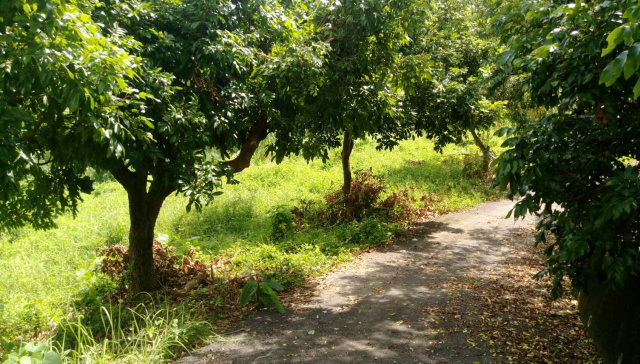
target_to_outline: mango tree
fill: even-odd
[[[404,93],[401,87],[400,48],[411,40],[409,35],[429,10],[418,2],[405,0],[360,0],[339,2],[317,2],[313,21],[316,25],[315,39],[327,45],[326,61],[322,65],[321,71],[314,83],[318,88],[299,100],[298,111],[299,129],[290,140],[308,158],[319,156],[326,159],[330,148],[341,147],[341,158],[343,174],[343,192],[347,216],[353,217],[355,198],[351,194],[352,173],[350,159],[354,146],[354,140],[368,136],[380,141],[385,145],[394,145],[398,139],[404,139],[410,135],[411,128],[404,123],[403,104]],[[421,58],[413,63],[421,62],[420,67],[414,67],[423,75],[428,73],[428,63]]]
[[[0,41],[2,48],[0,87],[0,115],[3,125],[0,137],[0,210],[3,228],[13,228],[29,222],[40,228],[53,227],[56,215],[68,211],[75,213],[82,193],[91,191],[92,182],[85,172],[88,167],[110,172],[128,193],[130,220],[129,245],[131,260],[131,287],[134,292],[151,291],[159,288],[153,266],[152,247],[155,223],[164,200],[173,192],[189,197],[188,209],[206,204],[218,194],[224,178],[247,167],[255,148],[268,132],[294,120],[292,95],[303,95],[313,89],[306,81],[322,61],[325,45],[309,42],[305,7],[286,2],[287,8],[274,0],[257,3],[228,1],[107,1],[10,0],[2,2]]]
[[[431,62],[431,78],[421,82],[410,80],[405,86],[408,95],[405,102],[415,125],[416,133],[434,140],[437,150],[449,143],[460,142],[469,132],[485,158],[485,167],[488,167],[490,148],[479,134],[493,125],[500,117],[505,103],[490,96],[488,92],[487,76],[492,72],[492,60],[497,52],[497,47],[488,34],[487,21],[482,18],[486,9],[481,2],[444,0],[432,2],[428,19],[415,37],[415,41],[403,50],[404,56],[427,54]]]
[[[629,1],[597,1],[585,3],[570,3],[551,1],[508,3],[496,18],[496,26],[509,48],[498,58],[504,77],[516,75],[522,79],[522,86],[528,89],[535,103],[546,108],[547,116],[512,135],[504,142],[509,149],[500,158],[495,183],[508,191],[510,197],[518,200],[514,210],[516,218],[537,213],[541,218],[538,226],[537,243],[545,244],[548,267],[536,275],[553,277],[552,296],[561,295],[562,277],[569,277],[574,293],[598,292],[596,296],[604,297],[605,293],[599,287],[630,288],[629,294],[637,291],[637,277],[640,272],[639,215],[640,187],[638,166],[640,131],[640,115],[637,71],[640,64],[637,39],[637,4]],[[633,300],[626,309],[606,308],[604,327],[614,327],[614,321],[631,328],[627,333],[610,332],[608,343],[599,347],[602,353],[616,351],[618,344],[631,340],[627,349],[636,347],[619,358],[620,351],[604,357],[607,362],[636,362],[640,356],[637,346],[637,300]],[[582,317],[594,327],[603,319],[597,316],[593,319]],[[614,303],[624,302],[622,294]],[[632,319],[625,315],[634,312],[636,316]],[[514,131],[505,129],[508,136]]]

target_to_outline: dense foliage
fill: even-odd
[[[305,71],[318,63],[323,44],[304,45],[304,31],[312,32],[313,25],[304,25],[304,7],[286,8],[275,1],[244,5],[226,1],[204,3],[197,1],[132,2],[78,3],[15,1],[4,3],[3,34],[3,117],[10,127],[4,130],[2,162],[3,196],[1,205],[6,227],[15,227],[32,220],[38,227],[52,227],[56,215],[69,209],[75,211],[81,192],[90,192],[92,183],[84,174],[87,167],[109,171],[128,192],[131,223],[129,241],[132,252],[133,287],[135,291],[151,290],[157,287],[151,263],[151,245],[156,220],[164,199],[174,191],[185,194],[197,208],[220,193],[221,177],[245,168],[260,140],[264,139],[267,129],[290,125],[292,95],[308,92],[295,87],[307,78]],[[225,164],[219,163],[239,148],[241,154]]]
[[[482,2],[445,0],[433,3],[424,26],[420,28],[415,36],[415,42],[401,50],[408,59],[421,55],[429,57],[430,73],[427,80],[419,83],[415,77],[408,79],[405,88],[408,94],[407,101],[407,113],[411,119],[415,132],[434,140],[438,149],[449,143],[459,142],[470,132],[483,153],[489,152],[476,132],[487,129],[499,120],[504,108],[504,101],[490,97],[487,91],[487,76],[491,73],[493,59],[498,52],[497,43],[486,34],[487,19],[482,17],[486,10]]]
[[[637,165],[632,161],[638,158],[638,142],[640,135],[638,93],[635,89],[639,46],[635,41],[637,30],[635,19],[635,1],[597,1],[585,3],[567,3],[559,1],[521,1],[505,4],[495,19],[496,28],[510,48],[499,56],[502,78],[517,75],[530,94],[534,103],[547,109],[547,116],[512,135],[505,143],[510,149],[501,156],[495,183],[508,190],[511,198],[520,198],[514,210],[516,218],[531,213],[541,214],[537,242],[547,244],[548,268],[538,274],[554,276],[554,295],[558,295],[563,275],[570,277],[574,290],[588,290],[599,281],[610,280],[620,287],[640,270],[638,203],[640,192]],[[614,52],[618,43],[624,43],[628,49],[618,54]],[[554,233],[555,239],[548,240],[547,232]]]

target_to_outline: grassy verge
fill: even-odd
[[[98,184],[94,193],[86,196],[76,220],[69,216],[59,217],[57,230],[37,231],[27,228],[0,235],[0,341],[6,354],[14,344],[23,340],[44,340],[51,336],[53,328],[73,322],[79,323],[75,329],[88,331],[83,344],[67,354],[70,361],[95,361],[101,354],[104,360],[136,361],[136,345],[122,344],[114,348],[104,346],[104,340],[90,332],[97,325],[104,331],[109,327],[116,333],[140,333],[141,329],[170,333],[170,327],[161,323],[186,318],[187,322],[196,323],[208,309],[198,308],[195,300],[177,310],[168,306],[141,307],[130,314],[141,316],[124,327],[105,324],[113,314],[112,307],[102,306],[99,297],[114,290],[115,282],[92,270],[98,247],[127,241],[128,217],[125,192],[114,181]],[[264,159],[237,176],[241,184],[226,186],[223,195],[200,213],[185,214],[186,199],[173,196],[164,204],[155,232],[167,235],[169,244],[183,255],[192,245],[201,261],[224,257],[225,269],[220,271],[221,279],[256,275],[274,278],[286,285],[300,284],[306,277],[325,272],[338,263],[349,259],[360,249],[383,242],[402,231],[400,225],[372,219],[324,228],[311,227],[273,239],[272,229],[279,212],[300,205],[301,201],[318,202],[341,186],[339,151],[334,151],[331,159],[326,165],[318,161],[307,163],[300,158],[289,158],[279,165]],[[432,207],[439,212],[468,208],[498,196],[484,181],[464,175],[464,149],[475,150],[472,145],[447,147],[442,154],[434,152],[431,142],[421,140],[403,142],[395,151],[377,151],[372,143],[362,142],[357,145],[352,160],[355,169],[371,169],[374,174],[385,176],[386,194],[407,187],[415,197],[433,193],[440,198]],[[159,361],[176,354],[174,345],[171,350],[159,350],[153,361]],[[202,337],[201,326],[197,335],[165,339],[183,343]],[[199,305],[224,306],[215,296],[209,296]],[[80,319],[87,312],[99,312],[85,327]],[[165,312],[164,321],[154,316],[157,312]]]

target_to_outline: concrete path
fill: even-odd
[[[476,324],[477,317],[469,313],[480,307],[480,303],[470,299],[470,292],[448,286],[451,281],[462,280],[471,270],[476,278],[491,275],[491,267],[502,261],[513,248],[500,242],[520,227],[530,227],[534,223],[532,219],[517,222],[504,218],[514,204],[511,200],[487,203],[471,210],[442,216],[436,220],[418,224],[411,237],[376,251],[360,255],[357,262],[318,279],[311,296],[305,304],[282,315],[276,312],[261,311],[234,326],[224,341],[215,343],[198,350],[181,359],[178,363],[475,363],[487,363],[492,361],[488,349],[480,342],[475,342],[468,336],[466,327]],[[452,312],[452,301],[456,302],[456,311]]]

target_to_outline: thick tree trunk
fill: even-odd
[[[147,174],[125,170],[121,170],[114,173],[114,177],[123,185],[128,195],[130,220],[129,243],[129,249],[131,280],[131,290],[135,293],[155,291],[161,287],[155,272],[153,257],[153,245],[155,224],[164,200],[174,190],[166,188],[161,192],[152,186],[147,193]]]
[[[589,294],[580,293],[578,300],[579,313],[586,330],[593,341],[595,347],[603,362],[609,364],[640,363],[640,330],[640,309],[638,303],[640,299],[640,278],[632,276],[627,283],[624,290],[615,290],[612,283],[608,282],[601,283],[594,287]]]
[[[353,218],[355,209],[355,198],[351,194],[352,174],[350,164],[350,156],[353,150],[354,142],[350,135],[349,131],[345,131],[343,141],[341,154],[343,173],[343,185],[342,190],[345,200],[345,204],[346,214],[348,218]]]

